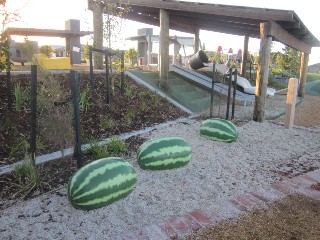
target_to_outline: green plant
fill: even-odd
[[[269,82],[269,86],[274,88],[278,90],[282,89],[287,88],[287,85],[283,84],[277,82],[272,79],[269,79],[268,82]]]
[[[15,103],[15,107],[16,111],[20,112],[21,111],[24,104],[29,98],[29,93],[27,89],[23,89],[20,85],[19,82],[14,88]]]
[[[20,154],[25,153],[29,150],[30,146],[30,144],[28,140],[24,139],[19,139],[16,144],[12,147],[10,154],[10,156],[18,156]],[[37,136],[36,139],[36,149],[39,150],[43,149],[45,146],[44,142],[43,141],[40,136]]]
[[[109,143],[103,144],[96,142],[98,141],[93,141],[92,145],[91,143],[89,149],[87,149],[86,153],[90,155],[95,159],[99,159],[117,155],[123,154],[127,152],[127,147],[124,141],[116,137],[112,137],[111,141]]]
[[[90,55],[90,50],[89,52],[91,44],[90,46],[88,43],[88,41],[85,46],[84,44],[84,56],[83,54],[84,59],[89,59]]]
[[[95,159],[99,159],[109,157],[110,155],[107,149],[105,144],[103,145],[96,142],[92,144],[91,144],[89,149],[85,152],[90,155]]]
[[[128,49],[125,53],[125,55],[124,55],[126,59],[130,61],[130,65],[133,66],[137,64],[138,64],[138,62],[139,52],[133,48]]]
[[[136,114],[135,110],[132,108],[131,108],[127,114],[126,117],[126,123],[129,125],[131,125],[134,117]]]
[[[125,91],[126,95],[130,100],[133,96],[133,88],[130,86],[126,86]]]
[[[144,92],[139,92],[138,94],[138,98],[141,99],[148,99],[150,96],[150,92],[148,91],[146,92],[142,91]]]
[[[39,111],[39,123],[41,131],[41,135],[43,136],[45,141],[49,143],[53,147],[58,148],[62,150],[73,145],[74,141],[73,115],[73,107],[70,103],[59,105],[56,104],[64,101],[69,98],[70,92],[66,91],[64,87],[61,83],[61,81],[57,81],[52,74],[43,67],[40,62],[38,66],[38,80],[40,85],[38,94],[40,95],[39,99],[41,103],[41,111]]]
[[[53,55],[52,54],[54,51],[52,47],[53,46],[48,45],[44,45],[39,48],[39,53],[41,53],[45,55],[49,58]]]
[[[10,154],[10,156],[16,156],[24,152],[24,153],[27,152],[30,146],[29,142],[25,139],[21,139],[23,140],[19,140],[12,148]]]
[[[168,98],[166,96],[165,98],[161,98],[161,101],[164,103],[169,103],[170,102]]]
[[[156,106],[160,103],[161,98],[155,91],[152,95],[152,97],[153,105]]]
[[[113,137],[110,142],[106,145],[108,153],[111,155],[117,155],[126,153],[128,149],[124,141],[116,137]]]
[[[84,113],[85,111],[86,113],[90,106],[91,105],[89,97],[89,92],[90,90],[87,86],[82,92],[81,90],[80,97],[80,109],[84,111]]]
[[[107,130],[113,128],[115,125],[114,121],[113,120],[113,119],[105,117],[102,117],[100,120],[99,127],[104,130]]]
[[[0,126],[3,126],[10,135],[15,136],[17,136],[19,132],[10,115],[5,114],[2,118],[1,116]]]
[[[140,108],[143,113],[146,112],[146,111],[148,107],[147,103],[143,100],[142,99],[140,106]]]
[[[34,190],[38,189],[42,187],[42,183],[38,173],[37,168],[33,163],[30,156],[26,155],[25,156],[25,157],[21,163],[18,163],[14,164],[14,167],[13,174],[17,182],[15,185],[17,187],[23,191],[27,191],[30,192]]]

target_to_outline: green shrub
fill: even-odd
[[[104,130],[107,130],[112,128],[116,125],[115,124],[113,120],[114,119],[106,118],[108,117],[104,117],[100,119],[99,127]]]
[[[127,147],[124,141],[118,138],[114,137],[113,137],[111,141],[107,144],[107,151],[112,155],[116,155],[123,154],[127,152]]]
[[[41,180],[38,174],[37,168],[33,163],[30,157],[31,156],[26,155],[24,159],[21,163],[16,163],[14,166],[13,174],[17,182],[14,185],[23,191],[27,191],[30,192],[37,189],[41,188],[42,184]]]
[[[16,111],[20,112],[21,111],[23,106],[26,101],[30,99],[29,95],[29,91],[27,89],[23,89],[20,85],[19,83],[15,86],[14,90],[15,102],[15,107]]]
[[[89,97],[89,92],[90,90],[87,86],[82,92],[81,90],[80,97],[80,101],[79,106],[80,104],[80,109],[86,113],[90,106],[91,105]]]
[[[114,137],[113,137],[109,143],[105,144],[100,144],[97,142],[93,143],[90,147],[86,152],[86,153],[90,155],[95,159],[99,159],[117,155],[123,154],[127,152],[127,147],[124,141],[118,138]]]

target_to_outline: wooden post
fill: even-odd
[[[309,58],[309,54],[307,53],[302,52],[301,54],[301,58],[300,75],[300,79],[299,77],[300,82],[298,90],[298,96],[300,97],[304,97],[305,91],[305,87],[307,72]]]
[[[94,48],[101,49],[102,51],[103,45],[103,6],[98,3],[95,3],[93,6],[93,20],[94,40]],[[101,53],[96,52],[94,55],[94,65],[95,69],[103,69],[103,57]]]
[[[246,75],[246,69],[248,54],[248,47],[249,37],[250,36],[246,35],[244,37],[244,48],[242,54],[241,72],[240,75],[243,77],[247,76]]]
[[[152,54],[152,48],[151,35],[148,35],[147,38],[147,45],[148,49],[147,58],[147,62],[148,70],[151,70],[151,65],[150,65],[152,61],[152,57],[151,52]]]
[[[194,33],[195,37],[194,38],[194,54],[195,54],[199,51],[200,37],[199,38],[200,33],[199,29],[196,29]]]
[[[163,9],[160,9],[160,38],[159,42],[160,54],[159,53],[160,59],[160,63],[159,61],[160,67],[160,72],[159,87],[162,89],[167,90],[168,88],[168,82],[169,62],[169,12]]]
[[[295,112],[295,107],[297,94],[298,84],[298,79],[294,78],[290,78],[289,80],[287,96],[286,107],[286,112],[284,125],[286,129],[291,129],[293,128],[293,124]]]
[[[261,34],[260,48],[258,68],[256,82],[255,103],[254,105],[253,120],[259,122],[263,122],[265,119],[265,101],[267,94],[267,88],[269,71],[269,67],[270,55],[271,49],[272,37],[268,35],[270,31],[271,26],[271,22],[260,23],[260,36]]]

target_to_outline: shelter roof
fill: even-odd
[[[159,10],[162,9],[168,10],[170,22],[170,29],[181,31],[189,33],[194,33],[196,29],[199,29],[236,35],[247,35],[256,38],[260,38],[260,23],[268,21],[273,21],[279,25],[287,32],[295,38],[311,47],[320,47],[320,42],[308,29],[294,11],[290,10],[284,10],[225,5],[217,4],[168,0],[123,0],[121,5],[118,0],[88,0],[89,9],[92,10],[93,3],[112,3],[117,4],[119,8],[129,3],[130,9],[125,18],[132,20],[148,24],[159,26]]]
[[[172,44],[176,43],[187,46],[193,46],[194,44],[194,38],[192,37],[187,37],[173,36],[169,36],[169,43]],[[147,41],[148,36],[146,35],[136,35],[138,36],[134,36],[127,38],[127,40],[138,41]],[[151,35],[151,42],[159,42],[159,35]]]
[[[9,35],[28,36],[35,36],[54,37],[61,37],[63,38],[67,37],[78,36],[80,37],[92,34],[94,33],[90,31],[84,31],[76,32],[68,30],[62,30],[46,29],[26,28],[7,28],[6,31]]]

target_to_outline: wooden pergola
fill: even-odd
[[[256,86],[255,101],[253,119],[260,122],[265,121],[265,103],[268,80],[269,68],[269,63],[272,41],[278,41],[297,50],[301,51],[300,81],[298,95],[304,97],[304,88],[309,56],[312,47],[320,47],[320,42],[306,27],[295,12],[290,10],[283,10],[214,4],[168,0],[125,0],[121,1],[113,0],[88,0],[88,8],[93,11],[94,21],[94,40],[96,45],[102,47],[102,15],[107,4],[117,4],[119,9],[125,5],[129,5],[130,9],[124,18],[160,27],[160,86],[167,89],[167,83],[169,67],[169,29],[190,33],[195,35],[195,46],[199,46],[199,29],[236,35],[244,36],[244,49],[243,53],[241,75],[244,75],[248,51],[248,46],[249,38],[260,38],[260,50]],[[197,47],[194,52],[198,52]]]

